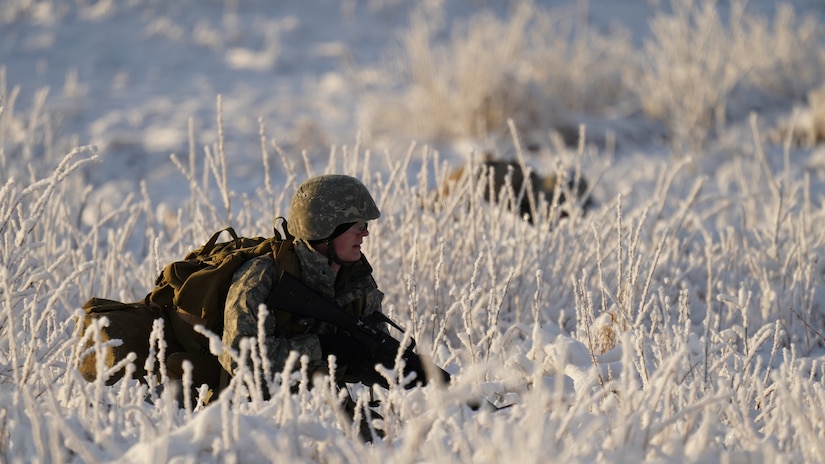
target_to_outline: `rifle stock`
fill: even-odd
[[[376,313],[374,318],[358,318],[348,313],[334,302],[327,299],[289,273],[282,271],[266,302],[269,307],[289,312],[298,315],[329,323],[349,333],[353,338],[362,343],[368,348],[374,361],[391,368],[402,344],[378,326],[381,322],[385,322],[403,332],[397,324],[381,313]],[[413,370],[419,375],[417,380],[426,385],[433,378],[448,384],[451,378],[449,373],[429,361],[425,367],[425,360],[413,351],[416,342],[412,339],[410,345],[406,347],[402,355],[406,365],[405,374]],[[384,378],[376,373],[364,379],[364,383],[378,383],[385,387],[389,387]],[[408,385],[408,389],[416,385]]]

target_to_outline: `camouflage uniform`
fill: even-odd
[[[371,274],[372,269],[364,256],[360,261],[343,266],[336,274],[329,265],[326,257],[315,251],[304,241],[296,240],[293,248],[301,267],[300,279],[321,294],[336,301],[343,309],[357,316],[365,316],[380,310],[383,296]],[[278,274],[276,261],[268,255],[249,261],[236,271],[226,301],[223,337],[223,343],[239,353],[240,341],[244,338],[253,337],[257,346],[258,322],[258,308],[267,298]],[[327,370],[326,360],[322,357],[320,343],[316,334],[337,332],[337,328],[329,324],[308,319],[293,320],[289,315],[270,307],[270,312],[264,323],[266,354],[270,362],[273,373],[282,371],[290,350],[308,356],[310,372]],[[225,370],[234,376],[237,365],[226,351],[218,357]],[[250,359],[247,364],[252,368],[252,363]],[[288,319],[287,323],[279,322]]]

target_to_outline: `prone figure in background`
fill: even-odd
[[[508,176],[512,190],[513,196],[516,200],[522,189],[526,189],[525,182],[529,180],[532,190],[535,207],[539,208],[539,199],[544,199],[548,205],[558,204],[560,208],[559,217],[568,217],[575,208],[585,212],[594,205],[588,191],[588,182],[584,177],[569,169],[563,176],[564,184],[559,184],[559,174],[540,175],[529,168],[526,173],[521,164],[513,160],[498,160],[487,154],[478,168],[472,173],[478,176],[477,180],[485,182],[484,191],[484,199],[489,202],[498,201],[502,192],[507,186]],[[442,187],[442,192],[446,197],[458,182],[463,181],[472,170],[468,163],[455,169],[447,176],[446,183]],[[531,201],[527,189],[514,209],[524,218],[533,223]]]

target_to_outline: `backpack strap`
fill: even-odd
[[[281,240],[273,245],[273,252],[276,265],[276,275],[280,275],[281,272],[287,272],[298,278],[301,274],[301,266],[295,248],[294,242],[290,240]]]
[[[202,248],[200,254],[204,255],[208,255],[214,248],[216,244],[218,239],[223,232],[227,232],[231,235],[233,240],[237,240],[238,236],[233,227],[229,226],[214,233],[206,244]]]
[[[289,233],[287,220],[283,216],[279,216],[274,219],[273,224],[273,231],[279,242],[282,241],[287,241],[292,242],[295,237]],[[281,230],[279,230],[279,223],[281,226]],[[280,233],[282,229],[283,233]]]
[[[273,253],[275,261],[275,275],[279,275],[284,271],[296,277],[300,277],[301,273],[301,266],[295,248],[294,241],[286,239],[273,244]],[[292,314],[277,308],[269,308],[274,314],[276,321],[275,333],[281,333],[287,325],[291,322]]]

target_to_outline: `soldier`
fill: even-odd
[[[383,295],[372,276],[372,268],[361,251],[362,242],[369,236],[369,221],[380,218],[380,212],[364,184],[356,178],[344,175],[323,175],[308,180],[299,186],[292,200],[287,227],[289,234],[294,236],[288,247],[279,249],[276,257],[265,255],[246,262],[236,271],[226,299],[224,315],[223,344],[238,353],[241,339],[258,336],[258,307],[265,302],[282,270],[293,274],[318,293],[336,302],[341,308],[357,317],[365,317],[380,311]],[[266,356],[273,372],[281,372],[291,351],[307,356],[310,374],[329,374],[328,356],[335,355],[335,377],[338,382],[366,382],[364,378],[376,378],[375,363],[367,347],[333,325],[320,321],[304,318],[271,307],[264,323]],[[237,372],[236,360],[225,350],[218,358],[223,368],[232,376]],[[253,363],[249,360],[248,367],[254,369]],[[420,379],[424,373],[418,372]]]
[[[368,222],[380,217],[380,213],[367,189],[357,178],[341,175],[322,175],[308,180],[298,187],[290,206],[288,231],[294,238],[292,246],[278,252],[277,260],[271,255],[262,256],[246,263],[236,272],[226,300],[224,319],[223,342],[237,352],[241,339],[258,335],[258,308],[267,298],[280,272],[285,271],[295,275],[321,295],[334,300],[344,309],[359,317],[381,310],[382,294],[373,278],[371,266],[361,251],[362,242],[369,235]],[[341,379],[348,371],[351,375],[358,363],[367,358],[367,348],[327,323],[295,318],[289,313],[270,308],[270,313],[265,323],[267,357],[274,372],[281,371],[290,352],[295,351],[308,357],[310,371],[328,373],[327,356],[335,354]],[[238,368],[228,352],[219,355],[221,365],[232,375]]]
[[[561,206],[560,217],[567,217],[569,209],[579,206],[584,212],[592,206],[592,201],[587,194],[588,185],[586,179],[582,177],[577,179],[574,172],[568,172],[566,176],[567,182],[557,190],[557,185],[558,176],[551,174],[544,177],[530,170],[528,177],[532,188],[535,207],[539,207],[539,199],[543,198],[548,205],[556,201]],[[496,201],[506,184],[507,177],[511,176],[510,180],[513,192],[516,196],[521,190],[525,182],[525,174],[520,163],[515,161],[497,160],[488,155],[483,158],[480,172],[491,177],[490,186],[485,185],[484,192],[484,199],[488,201]],[[442,189],[444,196],[449,195],[452,185],[459,181],[466,175],[476,173],[469,173],[469,166],[463,165],[450,172]],[[530,199],[525,194],[514,208],[521,217],[527,217],[529,221],[533,223]],[[566,197],[568,191],[572,196],[572,206]],[[484,182],[488,182],[486,177]]]

